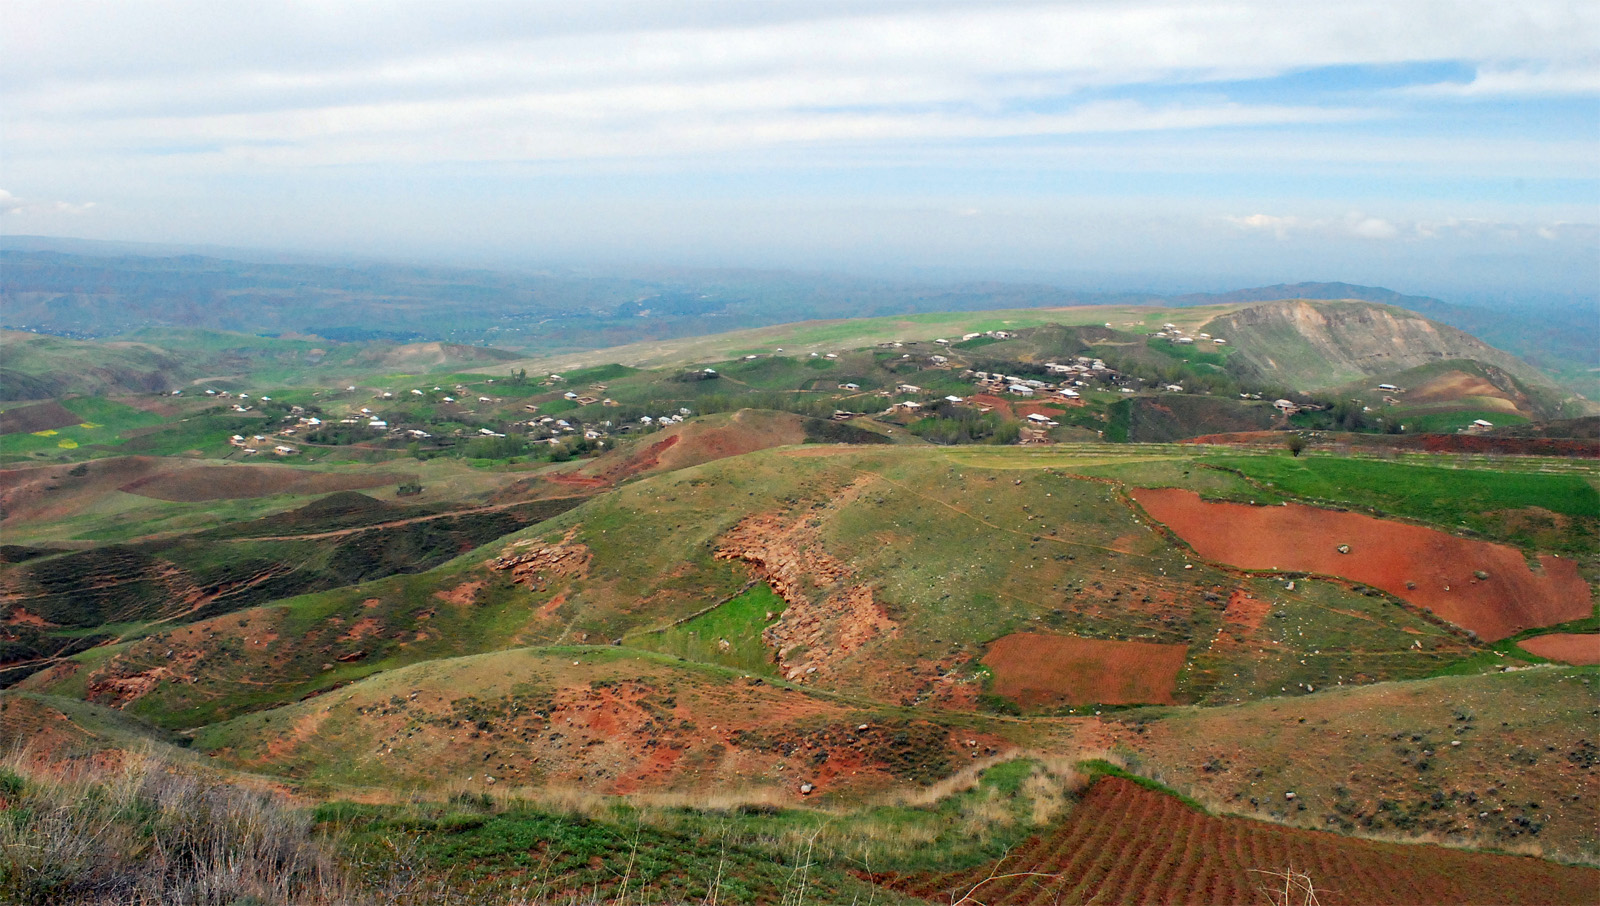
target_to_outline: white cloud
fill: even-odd
[[[1303,223],[1299,218],[1261,214],[1254,214],[1243,216],[1225,216],[1224,220],[1245,231],[1273,233],[1279,240],[1286,239],[1292,233],[1299,231]]]
[[[568,26],[534,8],[465,5],[445,19],[437,8],[402,4],[380,17],[366,4],[329,3],[265,9],[178,3],[69,5],[13,0],[9,28],[0,32],[0,102],[8,112],[8,156],[14,161],[72,153],[137,153],[217,145],[251,164],[309,165],[375,161],[541,160],[762,148],[785,143],[936,141],[1350,121],[1390,115],[1358,104],[1325,110],[1291,103],[1231,104],[1221,100],[1113,102],[1084,97],[1084,92],[1127,85],[1158,90],[1328,66],[1452,59],[1484,61],[1478,81],[1451,90],[1493,92],[1520,80],[1592,78],[1593,41],[1600,15],[1562,3],[1356,2],[1293,5],[1252,0],[1207,3],[1113,2],[1060,5],[859,5],[807,15],[793,4],[766,14],[728,9],[691,15],[654,3],[601,4]]]
[[[42,212],[51,212],[70,215],[79,215],[87,212],[96,206],[96,202],[36,201],[29,201],[18,197],[6,190],[0,188],[0,214],[21,215]]]
[[[1588,60],[1583,64],[1566,66],[1490,65],[1479,68],[1469,82],[1444,82],[1411,87],[1405,93],[1426,97],[1446,97],[1469,98],[1493,97],[1580,96],[1600,96],[1600,60]]]
[[[1241,232],[1270,234],[1281,241],[1293,238],[1430,241],[1512,240],[1531,235],[1550,241],[1593,242],[1600,234],[1600,224],[1565,221],[1531,223],[1475,218],[1412,219],[1378,217],[1352,211],[1342,217],[1310,217],[1259,213],[1248,215],[1225,215],[1217,219]]]
[[[1347,228],[1350,235],[1366,239],[1385,240],[1395,238],[1400,232],[1396,226],[1388,221],[1380,218],[1353,215],[1347,221]]]

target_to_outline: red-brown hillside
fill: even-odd
[[[1342,577],[1379,588],[1431,611],[1491,642],[1528,628],[1558,624],[1588,616],[1592,606],[1589,588],[1578,573],[1576,561],[1550,556],[1541,557],[1542,575],[1531,572],[1521,552],[1506,546],[1456,537],[1433,529],[1356,514],[1299,505],[1263,506],[1203,501],[1192,491],[1170,488],[1133,490],[1133,498],[1156,520],[1168,526],[1205,558],[1240,568],[1303,572]]]

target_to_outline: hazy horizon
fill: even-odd
[[[778,269],[881,277],[1051,282],[1091,291],[1177,292],[1308,281],[1361,283],[1458,301],[1594,295],[1600,273],[1600,15],[1587,3],[1274,4],[666,3],[387,5],[9,2],[0,13],[4,177],[0,177],[0,233],[261,249],[500,267],[584,266]]]

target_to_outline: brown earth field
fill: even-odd
[[[56,402],[52,401],[18,408],[12,408],[0,413],[0,434],[19,433],[28,433],[59,428],[82,423],[84,419]]]
[[[1524,408],[1517,399],[1481,375],[1471,374],[1457,371],[1438,376],[1418,387],[1412,388],[1406,395],[1406,403],[1445,403],[1468,399],[1473,400],[1475,404],[1511,412],[1521,412]]]
[[[208,465],[154,474],[134,480],[120,487],[122,491],[146,497],[177,502],[255,498],[286,494],[309,495],[385,486],[415,479],[414,475],[398,473],[330,473],[266,466],[228,466]]]
[[[991,394],[979,394],[968,397],[968,402],[973,405],[990,407],[1004,417],[1014,417],[1014,412],[1011,403],[1005,399]]]
[[[1600,665],[1600,634],[1588,633],[1554,633],[1525,640],[1519,643],[1520,647],[1540,657],[1577,665]]]
[[[657,434],[647,436],[576,468],[547,472],[540,476],[543,481],[569,487],[598,488],[607,487],[639,475],[676,470],[773,447],[802,443],[807,438],[801,417],[786,413],[756,410],[741,410],[721,419],[698,420],[673,426]]]
[[[115,492],[127,484],[165,472],[183,468],[185,464],[179,461],[154,457],[133,456],[95,460],[85,464],[88,470],[84,476],[68,475],[73,466],[62,464],[34,466],[0,471],[0,525],[15,525],[59,519],[79,513],[107,494]]]
[[[1172,704],[1178,675],[1188,651],[1185,645],[1093,639],[1059,635],[1023,632],[1010,634],[992,642],[982,662],[994,672],[993,692],[1027,707],[1092,704]]]
[[[1113,775],[1097,780],[1062,823],[1016,847],[1001,860],[963,871],[873,878],[885,886],[939,903],[980,902],[984,904],[1127,903],[1234,904],[1276,902],[1271,891],[1282,891],[1283,879],[1269,874],[1292,869],[1310,876],[1316,898],[1295,891],[1289,903],[1348,904],[1583,904],[1600,902],[1600,871],[1523,857],[1458,851],[1441,847],[1372,842],[1238,818],[1209,816],[1170,796]]]
[[[1301,505],[1265,506],[1203,501],[1196,492],[1178,489],[1134,489],[1129,493],[1152,518],[1166,525],[1204,557],[1236,568],[1311,573],[1339,577],[1373,586],[1431,611],[1438,616],[1493,642],[1526,629],[1553,625],[1589,616],[1592,609],[1591,595],[1573,560],[1547,555],[1541,556],[1542,576],[1530,570],[1521,552],[1506,546],[1459,538],[1436,530],[1352,513],[1331,511]]]

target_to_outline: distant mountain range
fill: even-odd
[[[194,328],[266,335],[313,336],[336,342],[378,339],[395,342],[438,341],[548,353],[709,334],[802,320],[1101,304],[1185,306],[1295,299],[1352,299],[1397,306],[1445,323],[1521,357],[1564,384],[1592,397],[1600,397],[1600,345],[1593,340],[1600,313],[1595,304],[1501,308],[1466,306],[1381,288],[1342,283],[1295,283],[1170,297],[1144,293],[1085,293],[1042,284],[981,282],[941,285],[766,271],[676,271],[643,275],[496,271],[365,262],[346,263],[219,249],[226,257],[181,253],[168,247],[9,236],[0,242],[0,327],[82,338],[124,336],[149,328]]]

